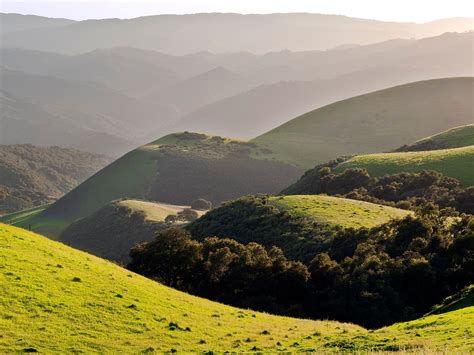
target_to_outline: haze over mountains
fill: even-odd
[[[383,22],[338,16],[297,13],[261,15],[211,14],[151,16],[127,20],[112,19],[79,21],[0,13],[0,278],[2,282],[0,297],[0,352],[173,353],[183,351],[248,353],[359,352],[468,353],[474,349],[472,338],[474,312],[474,19],[454,18],[424,24]],[[83,253],[37,235],[33,231],[88,253]],[[112,265],[104,259],[128,265]]]
[[[229,14],[159,15],[126,20],[112,19],[82,21],[57,27],[57,22],[48,23],[52,28],[42,28],[39,19],[32,18],[32,24],[22,26],[30,30],[12,32],[13,25],[7,27],[8,33],[2,35],[3,45],[64,53],[81,53],[100,48],[123,46],[130,46],[173,54],[185,54],[202,51],[221,52],[233,52],[246,51],[259,54],[286,49],[296,51],[326,49],[348,44],[367,44],[395,38],[418,38],[431,36],[450,31],[460,32],[472,29],[472,19],[466,18],[445,19],[424,24],[387,22],[359,19],[341,16],[299,13],[287,14],[251,15]]]
[[[412,28],[431,28],[430,33],[438,36],[422,39],[392,39],[373,44],[353,46],[343,45],[328,51],[315,50],[300,52],[285,50],[261,55],[243,51],[241,46],[236,52],[212,53],[214,41],[207,41],[206,51],[180,56],[132,47],[109,47],[128,44],[108,42],[83,54],[71,55],[17,48],[22,46],[20,42],[4,42],[1,51],[1,88],[0,144],[32,143],[42,145],[59,145],[117,156],[166,134],[181,131],[194,131],[246,139],[255,137],[303,113],[336,101],[400,84],[433,78],[467,76],[473,76],[473,32],[439,34],[432,28],[453,29],[451,24],[456,24],[457,31],[470,22],[458,19],[445,21],[443,26],[427,25],[405,25]],[[46,19],[42,21],[35,17],[33,23],[48,23],[47,31],[63,31],[62,20]],[[102,35],[111,20],[73,22],[72,27],[103,23],[105,29],[95,32],[97,38]],[[318,16],[316,22],[329,26],[343,18]],[[164,17],[141,18],[151,26],[158,22],[161,27]],[[345,18],[347,27],[355,29],[364,21]],[[10,23],[14,23],[17,15],[2,14]],[[290,23],[293,14],[276,16]],[[14,25],[8,25],[3,32],[14,32]],[[318,48],[318,40],[315,36],[311,49]],[[116,20],[119,25],[131,22]],[[133,46],[140,47],[140,41],[136,41]],[[194,41],[186,41],[192,46]]]

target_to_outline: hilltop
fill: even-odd
[[[260,158],[273,158],[307,168],[344,155],[390,151],[403,145],[456,126],[473,123],[472,100],[474,89],[474,78],[451,78],[424,81],[403,85],[341,101],[302,115],[252,140],[255,144],[272,152]]]
[[[0,145],[0,215],[34,207],[50,203],[65,194],[106,165],[111,162],[111,158],[104,156],[71,149],[56,147],[38,147],[31,145]]]
[[[270,197],[269,202],[278,208],[279,210],[288,212],[291,216],[298,217],[309,218],[319,223],[334,226],[338,226],[346,228],[370,228],[387,222],[393,219],[406,217],[411,212],[404,210],[362,201],[358,201],[344,198],[322,195],[291,195],[289,196]]]
[[[464,125],[466,126],[456,127],[446,131],[420,140],[412,144],[404,146],[396,150],[397,152],[420,151],[425,151],[445,149],[464,147],[474,145],[474,125]]]
[[[113,201],[90,215],[73,223],[64,230],[59,237],[60,241],[75,248],[89,252],[97,256],[125,264],[130,261],[129,256],[131,248],[137,244],[153,240],[156,232],[174,226],[180,226],[188,222],[184,219],[169,223],[165,218],[171,215],[176,215],[184,210],[191,210],[191,206],[181,206],[149,202],[145,201],[124,199],[124,200]],[[195,211],[196,218],[202,215],[204,211]]]
[[[275,246],[280,247],[288,258],[309,262],[325,242],[326,237],[332,233],[332,229],[374,227],[398,218],[402,218],[411,215],[409,211],[348,199],[318,195],[306,196],[246,196],[224,204],[220,207],[213,209],[203,216],[185,227],[195,239],[202,240],[209,236],[229,237],[241,243],[257,242],[269,249]]]
[[[0,351],[58,352],[91,351],[107,352],[224,351],[326,351],[361,350],[365,351],[402,350],[425,351],[446,350],[446,344],[450,351],[469,351],[474,344],[464,338],[472,327],[474,309],[471,301],[455,311],[425,317],[415,321],[397,324],[371,332],[354,325],[329,321],[313,321],[282,317],[230,307],[186,294],[161,285],[101,259],[14,227],[0,225],[0,235],[2,292],[0,296],[0,310],[4,315],[0,322]]]
[[[360,168],[365,169],[373,176],[380,176],[402,172],[419,172],[423,170],[434,170],[439,172],[446,176],[455,178],[462,182],[465,186],[474,186],[474,146],[469,146],[460,148],[424,151],[370,154],[356,156],[340,164],[335,168],[335,172],[341,172],[353,168]]]
[[[302,170],[291,165],[275,161],[265,161],[254,159],[251,155],[262,155],[261,149],[252,143],[201,134],[185,132],[169,135],[134,150],[117,160],[83,183],[42,212],[34,216],[37,224],[44,226],[46,220],[62,221],[67,224],[89,215],[114,200],[123,198],[142,199],[180,205],[189,205],[194,199],[203,198],[210,201],[215,205],[247,194],[260,193],[276,193],[301,175]],[[57,230],[54,234],[58,235],[61,230]],[[35,224],[31,224],[35,231]]]

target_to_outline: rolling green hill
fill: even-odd
[[[465,186],[470,186],[474,185],[474,146],[468,146],[468,147],[430,151],[386,153],[372,154],[355,156],[347,161],[340,164],[334,171],[341,172],[347,169],[354,168],[361,168],[365,169],[373,176],[380,176],[402,172],[418,172],[422,170],[435,170],[446,176],[455,178],[462,182]]]
[[[262,193],[276,193],[301,175],[302,170],[289,164],[273,161],[263,161],[252,158],[249,153],[264,154],[256,144],[201,134],[185,132],[169,135],[132,151],[103,169],[43,211],[35,215],[35,224],[26,219],[23,225],[32,224],[33,230],[49,235],[59,235],[64,226],[91,214],[112,201],[123,198],[142,199],[181,205],[186,205],[198,198],[203,198],[215,204],[247,194]],[[45,219],[62,221],[63,225],[55,230],[36,229],[36,224],[41,224]]]
[[[170,215],[176,215],[186,209],[190,209],[190,206],[181,206],[148,202],[137,200],[118,200],[110,203],[88,216],[73,223],[64,230],[59,237],[59,240],[75,248],[89,252],[97,256],[125,264],[130,261],[129,254],[131,248],[137,244],[153,240],[156,232],[170,227],[182,225],[187,222],[183,219],[175,222],[165,222],[166,217]],[[197,216],[203,215],[206,211],[195,211]]]
[[[258,243],[269,249],[275,246],[281,249],[289,259],[302,261],[308,263],[313,259],[327,240],[329,230],[342,227],[367,228],[382,224],[396,218],[402,218],[408,215],[409,211],[402,210],[365,202],[321,195],[281,196],[246,196],[224,204],[210,211],[200,218],[190,223],[185,227],[195,240],[202,240],[210,236],[228,237],[234,239],[243,244],[254,242]]]
[[[267,153],[259,158],[275,159],[292,163],[304,168],[309,168],[340,156],[389,151],[436,133],[461,125],[471,124],[474,120],[472,105],[472,98],[474,94],[474,78],[452,78],[424,81],[403,85],[337,102],[298,117],[251,141],[268,150]]]
[[[464,126],[456,127],[441,133],[425,138],[414,143],[397,149],[397,151],[423,151],[445,149],[464,147],[474,145],[474,125],[466,125]]]
[[[474,345],[470,332],[474,323],[474,310],[472,302],[452,312],[429,316],[412,322],[402,323],[370,332],[358,326],[330,321],[314,321],[282,317],[234,308],[176,291],[121,268],[114,264],[18,228],[0,224],[0,291],[0,352],[38,352],[51,353],[89,352],[110,353],[236,351],[318,351],[322,352],[403,350],[414,351],[470,351]]]
[[[387,222],[396,218],[402,218],[411,213],[408,211],[361,201],[322,195],[293,195],[289,196],[273,197],[269,201],[279,209],[286,211],[292,216],[310,218],[320,223],[337,226],[358,228],[363,227],[370,228]]]

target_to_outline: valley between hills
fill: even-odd
[[[474,71],[472,18],[451,18],[422,24],[366,20],[342,16],[296,13],[257,15],[224,14],[162,15],[128,19],[74,20],[2,13],[0,31],[0,353],[9,353],[263,353],[362,353],[467,354],[474,351]]]

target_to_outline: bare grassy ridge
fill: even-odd
[[[388,327],[370,332],[358,326],[330,321],[314,321],[275,316],[231,307],[176,291],[121,268],[111,263],[18,228],[0,224],[0,335],[0,352],[17,351],[31,351],[64,353],[77,351],[111,353],[124,353],[182,351],[192,352],[217,351],[316,351],[320,352],[405,350],[414,352],[439,351],[470,352],[474,346],[472,331],[474,323],[474,308],[471,303],[454,311]]]

